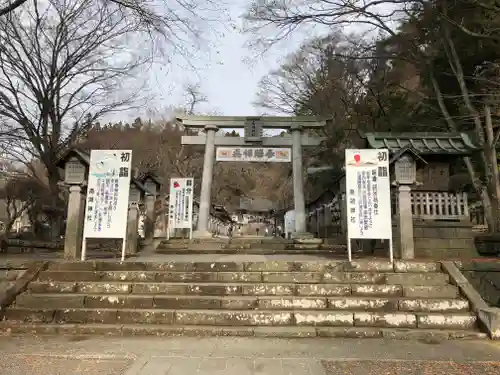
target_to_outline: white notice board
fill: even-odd
[[[190,228],[190,236],[192,236],[193,216],[193,200],[194,178],[171,178],[170,184],[169,205],[168,234],[170,237],[170,230],[177,228]]]
[[[132,150],[92,150],[91,152],[84,225],[82,260],[85,260],[85,238],[123,238],[122,259],[124,254],[128,212],[132,154]]]
[[[345,149],[346,188],[346,200],[349,258],[351,258],[350,244],[352,239],[390,239],[390,256],[392,261],[392,224],[390,190],[389,151],[385,149]]]

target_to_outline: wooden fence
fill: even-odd
[[[470,218],[467,193],[432,192],[419,192],[411,192],[412,208],[412,213],[414,218],[428,220],[469,220]],[[397,192],[392,192],[392,212],[394,217],[398,212],[398,207]]]

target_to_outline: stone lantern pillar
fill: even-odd
[[[64,247],[64,258],[72,260],[80,259],[81,255],[84,223],[86,192],[86,186],[88,177],[89,163],[89,157],[85,153],[75,150],[69,150],[64,156],[57,161],[56,165],[64,170],[64,184],[69,187],[69,195],[67,209],[67,214]]]
[[[398,214],[398,236],[401,259],[415,259],[414,248],[413,221],[411,195],[411,187],[416,181],[416,163],[414,158],[408,153],[404,153],[396,160],[394,166],[395,182],[398,187],[398,205],[399,209]]]
[[[127,229],[126,252],[128,256],[137,254],[138,250],[138,231],[140,211],[140,206],[144,199],[145,193],[145,189],[136,181],[132,180],[130,186],[129,201],[129,205],[127,221]]]
[[[145,206],[146,210],[144,230],[145,234],[145,243],[149,245],[153,244],[154,237],[156,218],[155,208],[155,204],[156,200],[159,195],[161,187],[161,183],[159,179],[151,173],[148,173],[141,178],[141,179],[137,181],[141,184],[146,193],[144,201]]]

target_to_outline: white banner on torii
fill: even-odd
[[[233,162],[237,161],[244,162],[291,162],[291,148],[282,148],[260,147],[217,147],[216,152],[216,161],[222,161]]]

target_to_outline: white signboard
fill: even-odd
[[[91,152],[84,226],[82,260],[85,260],[85,238],[123,238],[122,259],[124,254],[128,212],[132,154],[132,150],[92,150]]]
[[[349,257],[351,257],[350,244],[352,239],[387,239],[391,240],[390,253],[392,261],[392,225],[390,193],[389,153],[387,149],[345,149],[345,155],[347,220]]]
[[[168,233],[171,229],[180,228],[189,228],[191,237],[193,218],[193,198],[194,178],[172,178],[170,182],[169,207]]]
[[[285,213],[284,219],[285,235],[288,237],[289,234],[295,233],[295,212],[294,210],[290,210]]]
[[[291,148],[274,148],[262,147],[258,148],[254,147],[217,147],[216,154],[216,161],[225,161],[232,162],[236,161],[249,162],[291,162]]]

